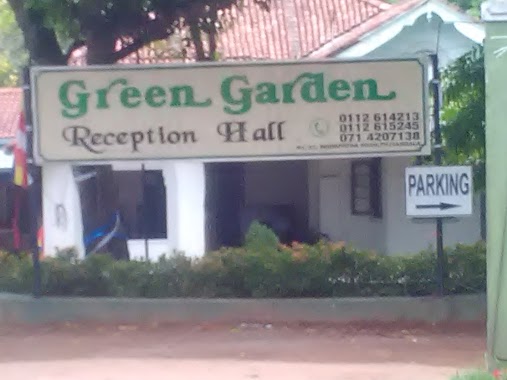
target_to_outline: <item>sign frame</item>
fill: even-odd
[[[408,218],[415,219],[431,219],[442,218],[465,217],[473,215],[474,209],[474,196],[473,167],[468,165],[430,166],[420,165],[422,166],[410,166],[405,169],[405,213]],[[462,181],[457,177],[467,175],[466,183],[467,187],[467,193],[458,195],[448,195],[436,194],[428,195],[424,194],[431,187],[433,193],[438,192],[440,187],[443,191],[452,191],[453,184],[451,179],[439,179],[433,175],[452,174],[457,174],[456,181]],[[409,182],[410,175],[427,176],[424,183],[417,182],[413,183]],[[414,187],[423,192],[423,197],[410,195],[410,187]],[[461,187],[462,183],[454,182],[455,190],[462,191]],[[431,185],[429,187],[428,175],[432,175]],[[416,198],[424,198],[417,203]]]
[[[203,62],[168,64],[140,65],[129,64],[115,65],[97,65],[80,67],[66,66],[34,66],[30,67],[31,87],[31,98],[33,113],[33,133],[34,137],[33,152],[35,162],[40,165],[45,162],[70,162],[83,165],[106,165],[111,162],[120,162],[173,160],[177,161],[186,160],[205,162],[237,162],[291,160],[307,160],[351,158],[392,157],[400,157],[427,156],[432,154],[431,137],[431,119],[428,106],[429,86],[428,74],[429,56],[392,59],[353,59],[341,60],[319,59],[248,62]],[[391,62],[415,62],[420,65],[422,78],[422,126],[420,130],[423,135],[422,139],[423,143],[416,149],[402,149],[393,151],[385,150],[379,150],[353,153],[349,152],[321,152],[317,154],[293,153],[246,155],[206,155],[200,154],[184,156],[164,157],[140,157],[104,158],[72,159],[68,158],[62,159],[46,159],[42,153],[39,122],[39,107],[37,93],[37,82],[39,74],[47,72],[94,72],[135,71],[181,69],[190,70],[194,68],[217,67],[223,68],[232,67],[251,67],[318,64],[323,65],[362,63],[389,63]]]

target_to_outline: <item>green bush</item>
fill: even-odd
[[[0,291],[16,293],[27,293],[31,291],[32,281],[32,263],[30,258],[26,255],[17,256],[2,252],[0,254]]]
[[[476,372],[471,372],[463,374],[459,374],[451,378],[453,379],[450,380],[499,380],[503,379],[503,377],[495,376],[494,375],[484,371],[474,371]]]
[[[280,244],[277,238],[268,228],[255,223],[250,230],[243,248],[224,248],[198,259],[191,259],[181,254],[164,257],[157,262],[116,261],[105,255],[94,255],[84,260],[77,260],[70,251],[62,252],[57,258],[45,258],[42,263],[43,294],[63,296],[95,296],[163,298],[168,297],[223,297],[256,298],[337,297],[409,296],[425,296],[434,294],[436,260],[434,252],[429,251],[407,256],[384,256],[351,248],[339,243],[318,242],[312,245],[294,243],[289,246]],[[466,294],[484,292],[486,288],[486,250],[483,242],[469,246],[460,245],[447,249],[446,288],[449,294]],[[30,293],[32,284],[32,268],[30,256],[16,256],[3,253],[0,257],[0,291],[18,293]]]

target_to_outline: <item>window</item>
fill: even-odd
[[[166,193],[162,171],[149,171],[115,171],[114,173],[118,188],[118,207],[124,228],[129,239],[167,239],[166,216]],[[93,224],[94,220],[87,215],[101,214],[98,209],[102,202],[99,181],[96,175],[94,167],[81,167],[76,173],[82,193],[87,195],[81,197],[85,235],[90,234],[97,226]]]
[[[0,173],[0,229],[5,229],[10,230],[13,226],[13,219],[15,216],[16,206],[17,208],[17,224],[21,233],[28,233],[30,230],[30,213],[27,192],[17,187],[12,184],[12,173]]]
[[[162,171],[145,171],[144,176],[143,193],[141,199],[141,203],[139,206],[139,215],[141,216],[138,230],[140,231],[143,238],[156,239],[163,239],[167,238],[166,200],[166,191]]]
[[[381,158],[374,158],[376,159],[362,160],[352,162],[351,185],[351,193],[352,197],[351,202],[352,214],[357,215],[370,216],[376,218],[382,218],[381,179]]]
[[[5,228],[9,228],[12,222],[13,210],[13,204],[14,200],[12,188],[6,183],[0,183],[0,227]]]
[[[121,213],[127,232],[129,239],[163,239],[167,238],[166,217],[166,191],[162,171],[117,171],[115,172],[119,187],[119,200]]]

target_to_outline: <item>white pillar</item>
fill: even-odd
[[[205,251],[205,171],[203,162],[167,162],[163,170],[165,184],[167,197],[167,224],[168,242],[170,253],[174,250],[184,252],[187,256],[194,257],[200,257],[204,255]]]
[[[64,163],[45,163],[42,167],[42,190],[44,241],[44,254],[47,256],[54,256],[58,250],[69,248],[74,248],[81,259],[85,254],[83,239],[83,231],[80,200],[77,185],[75,183],[71,165]]]

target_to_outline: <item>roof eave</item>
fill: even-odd
[[[387,28],[401,19],[413,14],[425,6],[430,6],[430,4],[436,4],[453,12],[459,13],[462,25],[455,24],[456,29],[461,33],[477,43],[481,43],[482,39],[477,37],[477,28],[484,30],[478,25],[478,20],[467,14],[448,2],[440,0],[412,0],[398,4],[351,31],[337,38],[308,55],[307,58],[323,58],[334,57],[340,53],[352,47],[366,38],[370,38],[377,32],[378,28]]]

